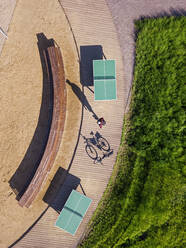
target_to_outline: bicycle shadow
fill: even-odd
[[[104,152],[103,152],[102,156],[98,156],[98,158],[94,160],[94,164],[95,164],[99,163],[103,165],[103,164],[102,160],[107,157],[110,157],[113,153],[114,152],[113,149],[108,150],[110,151]]]
[[[85,150],[87,154],[94,162],[95,165],[95,163],[99,163],[103,164],[102,161],[104,159],[112,155],[114,151],[110,148],[110,144],[109,143],[98,131],[94,134],[92,130],[90,133],[91,136],[93,136],[88,138],[80,134],[84,140],[85,146]],[[99,149],[99,153],[98,151]],[[101,152],[101,156],[100,154]]]

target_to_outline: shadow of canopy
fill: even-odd
[[[80,80],[82,85],[85,86],[93,86],[93,60],[98,60],[103,59],[104,55],[103,53],[103,49],[101,45],[91,45],[89,46],[80,46]]]
[[[66,170],[61,167],[59,167],[55,175],[52,180],[48,189],[44,197],[43,196],[43,201],[45,202],[56,211],[59,213],[62,209],[69,196],[73,189],[76,190],[78,186],[79,184],[80,186],[80,178],[77,177],[71,174]]]

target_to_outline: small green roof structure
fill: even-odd
[[[78,228],[92,201],[91,199],[80,193],[73,189],[65,204],[55,224],[55,226],[59,227],[60,228],[73,235],[75,235],[76,232]]]
[[[93,60],[93,67],[94,87],[94,100],[115,100],[117,99],[116,80],[116,71],[115,60]]]

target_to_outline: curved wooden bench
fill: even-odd
[[[66,114],[66,93],[65,76],[63,62],[61,53],[59,47],[51,46],[53,47],[49,47],[45,53],[46,64],[48,65],[48,73],[49,73],[49,68],[51,64],[52,77],[53,79],[53,89],[54,95],[52,123],[45,151],[38,167],[34,176],[26,190],[22,196],[19,201],[19,205],[23,207],[24,206],[29,207],[40,191],[43,184],[46,179],[48,174],[52,167],[58,151],[61,142],[62,134],[63,133]],[[50,64],[49,66],[47,60],[48,59]]]

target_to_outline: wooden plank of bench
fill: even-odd
[[[40,191],[43,184],[46,179],[48,174],[51,169],[57,154],[61,141],[62,135],[64,128],[65,119],[66,113],[66,91],[65,76],[63,62],[61,53],[59,47],[50,47],[47,49],[50,60],[53,80],[54,96],[53,111],[52,122],[48,140],[44,154],[34,176],[25,192],[19,201],[19,205],[23,207],[24,206],[29,207]]]

